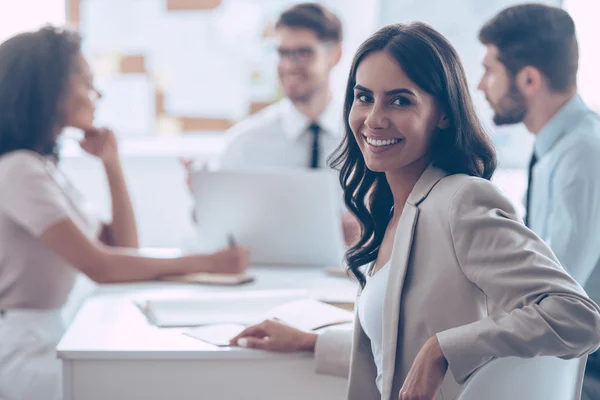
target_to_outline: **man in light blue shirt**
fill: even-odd
[[[524,123],[528,130],[537,137],[529,167],[525,223],[549,244],[565,269],[582,285],[593,300],[600,304],[600,117],[589,109],[577,93],[578,46],[573,19],[563,9],[537,4],[526,4],[506,9],[487,23],[480,32],[480,41],[488,48],[483,62],[485,72],[479,85],[495,112],[494,121],[497,125]],[[585,377],[583,399],[600,399],[600,351],[589,356]]]

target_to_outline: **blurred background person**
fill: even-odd
[[[600,302],[600,180],[598,176],[600,169],[600,116],[588,108],[578,93],[577,76],[579,61],[578,43],[573,20],[564,9],[536,4],[526,4],[508,8],[489,21],[482,29],[479,35],[481,42],[488,47],[483,63],[485,72],[479,84],[495,113],[494,122],[498,125],[523,123],[536,139],[529,165],[527,190],[525,198],[525,223],[549,245],[564,267],[584,288],[593,301]],[[584,385],[584,398],[600,399],[600,353],[594,353],[589,356]]]
[[[248,251],[238,246],[212,254],[202,254],[170,259],[145,258],[137,255],[138,237],[135,219],[120,161],[116,137],[111,130],[94,127],[95,102],[99,95],[94,86],[89,66],[80,52],[80,35],[71,31],[48,27],[35,32],[20,34],[0,44],[0,188],[0,398],[10,400],[60,399],[61,395],[60,363],[55,354],[55,348],[65,329],[60,312],[73,286],[78,271],[82,272],[98,283],[152,280],[162,276],[201,272],[238,273],[244,271],[249,259]],[[80,143],[82,149],[102,162],[109,185],[112,202],[112,222],[103,224],[91,211],[88,204],[60,170],[57,146],[65,127],[79,128],[86,133]]]
[[[342,137],[341,106],[332,93],[330,83],[332,69],[339,63],[342,53],[343,30],[339,18],[325,7],[317,3],[302,3],[286,9],[275,22],[275,40],[278,57],[277,71],[284,98],[237,124],[226,133],[228,144],[219,159],[219,169],[235,170],[298,168],[327,168],[326,160],[339,144]],[[346,243],[351,244],[358,236],[360,229],[358,221],[346,211],[341,218]],[[190,160],[183,160],[188,172],[194,163]]]

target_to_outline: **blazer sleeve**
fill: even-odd
[[[321,333],[317,341],[315,349],[316,373],[336,376],[344,378],[349,377],[350,359],[352,348],[352,340],[353,332],[350,325],[346,328],[330,328]]]
[[[566,359],[584,356],[597,349],[600,344],[600,310],[573,278],[566,273],[546,244],[520,222],[510,201],[488,181],[473,178],[459,188],[451,201],[448,217],[456,258],[465,276],[482,290],[486,297],[488,316],[470,324],[450,329],[437,334],[440,345],[456,381],[462,383],[478,368],[494,357],[530,357],[543,355],[556,356]]]

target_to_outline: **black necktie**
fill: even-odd
[[[309,126],[308,130],[311,132],[312,136],[311,155],[310,168],[315,169],[319,168],[320,149],[319,146],[319,136],[321,128],[316,124],[314,123]]]
[[[533,168],[537,161],[537,158],[534,151],[531,158],[529,166],[528,175],[528,183],[526,195],[526,212],[524,222],[527,227],[530,227],[530,221],[531,203],[532,181],[532,174]]]

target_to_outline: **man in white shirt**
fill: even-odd
[[[277,68],[281,87],[286,97],[234,126],[226,133],[228,143],[220,159],[219,168],[231,170],[244,170],[262,168],[327,168],[327,158],[339,145],[343,137],[343,128],[341,104],[334,102],[330,87],[330,74],[341,58],[342,26],[338,17],[321,5],[314,3],[304,3],[293,6],[281,14],[275,25],[275,35],[279,59]],[[342,218],[346,242],[350,243],[358,236],[359,226],[355,218],[345,214]]]
[[[228,145],[221,158],[221,168],[232,169],[246,169],[270,167],[315,168],[326,167],[326,159],[341,142],[343,128],[341,106],[333,102],[330,87],[330,74],[341,58],[342,25],[335,15],[319,4],[304,3],[293,6],[282,13],[275,24],[275,38],[279,59],[277,67],[281,87],[286,97],[236,125],[227,133]],[[318,154],[313,154],[314,146],[318,147]]]
[[[485,73],[479,85],[495,112],[494,120],[497,125],[523,123],[536,137],[533,153],[529,166],[529,179],[526,200],[525,224],[547,242],[565,269],[582,285],[593,300],[600,303],[600,160],[600,116],[589,109],[577,93],[578,47],[574,22],[565,10],[542,5],[527,4],[506,9],[486,24],[479,34],[480,41],[488,47],[484,61]],[[600,353],[589,355],[582,399],[600,399]]]

